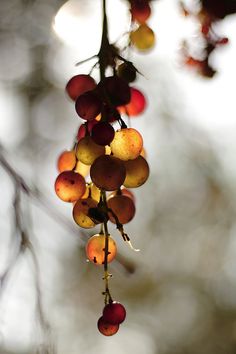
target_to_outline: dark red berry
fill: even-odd
[[[101,112],[102,106],[102,102],[100,98],[98,97],[94,91],[88,91],[78,97],[75,104],[75,108],[78,115],[82,118],[86,120],[92,120]]]
[[[92,138],[96,144],[106,146],[104,145],[109,145],[112,140],[113,140],[115,133],[114,129],[109,123],[105,122],[99,122],[92,128],[91,135]]]
[[[122,323],[125,319],[126,315],[126,311],[124,306],[118,302],[114,302],[108,304],[104,307],[103,312],[103,319],[109,323],[115,325]]]

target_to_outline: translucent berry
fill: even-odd
[[[124,113],[132,117],[132,116],[136,116],[140,114],[145,110],[146,106],[146,99],[142,92],[136,88],[132,87],[131,88],[131,99],[129,103],[127,105],[118,107],[118,111],[119,109],[120,113]]]
[[[83,176],[80,175],[80,174],[73,171],[65,171],[61,173],[60,173],[55,182],[55,190],[58,197],[62,200],[66,202],[74,202],[82,197],[82,196],[85,192],[86,188],[86,184]]]
[[[155,35],[151,28],[146,24],[141,24],[137,30],[131,32],[130,35],[130,39],[132,44],[138,49],[144,51],[149,49],[153,47],[155,43]]]
[[[91,165],[97,157],[98,157],[105,154],[105,147],[100,145],[96,144],[91,137],[92,136],[85,136],[85,137],[81,139],[78,143],[76,151],[76,155],[78,159],[78,160],[87,165]]]
[[[76,159],[75,152],[74,150],[70,151],[65,151],[61,153],[58,159],[57,165],[59,172],[61,172],[71,170],[75,167],[76,163]]]
[[[142,150],[143,144],[143,140],[141,134],[136,130],[132,128],[125,128],[116,132],[113,140],[110,145],[113,155],[118,158],[125,161],[137,158],[140,154]]]
[[[95,81],[91,76],[83,74],[79,74],[81,75],[76,75],[72,77],[69,81],[66,86],[66,91],[70,98],[75,101],[77,98],[77,97],[86,92],[92,90],[97,86]]]
[[[95,264],[100,265],[104,264],[105,258],[105,244],[106,236],[103,234],[96,234],[89,239],[86,246],[86,254],[89,260]],[[111,236],[108,236],[108,253],[107,262],[110,263],[115,258],[117,251],[117,249],[115,241],[113,240]]]
[[[100,333],[106,336],[111,336],[115,334],[119,329],[119,324],[111,324],[105,321],[103,317],[100,317],[97,324],[98,329]]]
[[[145,183],[148,178],[149,174],[149,166],[145,158],[140,155],[139,157],[133,160],[126,161],[124,164],[125,164],[126,172],[126,177],[124,182],[124,186],[128,188],[136,188],[140,186]]]

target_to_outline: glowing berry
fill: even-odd
[[[105,258],[105,248],[106,236],[103,234],[96,234],[89,239],[86,246],[86,254],[89,260],[95,264],[100,265],[104,264]],[[108,253],[107,262],[110,263],[115,258],[117,251],[116,243],[115,242],[109,234],[108,239]]]
[[[125,128],[116,132],[113,140],[110,145],[113,155],[118,158],[125,161],[130,160],[137,158],[140,154],[142,150],[143,144],[143,140],[141,134],[136,130],[132,128]]]
[[[71,151],[65,151],[61,153],[58,159],[57,165],[59,172],[61,172],[74,169],[74,168],[76,164],[76,160],[75,151],[73,150]]]
[[[106,336],[111,336],[115,334],[119,329],[119,324],[111,324],[105,321],[103,317],[100,317],[97,324],[98,329],[100,333]]]
[[[130,34],[130,39],[132,44],[138,49],[144,51],[149,49],[153,47],[155,43],[155,35],[151,28],[146,24],[143,24],[139,26],[139,28],[134,31],[133,30]]]
[[[62,200],[66,202],[74,202],[80,198],[82,197],[82,196],[85,192],[86,188],[86,184],[83,176],[80,175],[80,174],[73,171],[65,171],[61,173],[60,173],[55,182],[55,190],[58,197]]]
[[[81,75],[76,75],[72,77],[69,81],[66,86],[66,91],[70,98],[75,101],[77,98],[77,97],[86,92],[92,90],[97,86],[95,81],[91,76],[83,74],[79,74]]]
[[[105,147],[100,145],[96,144],[91,137],[92,136],[85,136],[85,137],[81,139],[78,143],[76,151],[76,155],[79,161],[80,161],[86,165],[91,165],[97,157],[98,157],[105,154]]]
[[[124,113],[132,117],[132,116],[136,116],[140,114],[145,110],[146,106],[146,100],[142,92],[139,90],[133,87],[131,87],[131,99],[129,103],[127,105],[118,107],[118,111],[119,109],[120,113]]]

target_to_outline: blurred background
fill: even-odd
[[[0,184],[1,196],[0,219],[0,354],[56,353],[61,354],[99,353],[174,354],[236,354],[236,342],[236,155],[235,88],[236,16],[230,15],[214,25],[219,34],[229,38],[229,45],[215,49],[210,62],[217,72],[213,78],[202,77],[184,67],[181,57],[182,40],[189,40],[195,51],[201,44],[197,36],[198,23],[194,19],[184,18],[177,0],[153,1],[149,24],[156,34],[156,47],[148,53],[140,54],[134,49],[129,52],[130,58],[141,73],[135,84],[146,96],[148,103],[145,113],[130,123],[142,133],[151,173],[147,183],[135,191],[137,215],[126,228],[134,246],[142,251],[136,253],[126,246],[113,226],[111,233],[118,243],[119,257],[110,267],[113,277],[110,283],[112,296],[127,307],[127,319],[114,337],[106,338],[97,331],[96,324],[103,307],[103,290],[102,269],[86,261],[84,242],[94,231],[84,231],[76,226],[71,216],[71,207],[57,198],[54,191],[54,182],[57,175],[56,163],[58,156],[63,150],[71,148],[80,120],[64,91],[65,84],[75,73],[89,73],[94,60],[77,67],[75,63],[97,53],[100,45],[101,31],[101,0],[0,0]],[[114,42],[130,29],[128,4],[123,0],[107,0],[110,38]],[[33,245],[33,251],[21,244],[20,228]],[[99,78],[96,69],[93,77]]]

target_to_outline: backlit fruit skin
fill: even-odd
[[[111,336],[115,334],[119,329],[119,324],[111,324],[105,321],[103,317],[100,317],[97,323],[97,326],[100,333],[106,336]]]
[[[151,14],[151,9],[148,1],[146,0],[131,0],[131,9],[132,21],[134,21],[134,20],[140,23],[145,23],[150,16]]]
[[[142,92],[139,90],[133,87],[131,87],[131,99],[129,103],[127,105],[118,107],[118,109],[120,113],[124,113],[132,117],[132,116],[136,116],[140,114],[145,110],[146,106],[146,99]]]
[[[76,75],[71,78],[68,82],[66,86],[66,91],[70,98],[75,101],[77,98],[77,97],[86,92],[92,90],[97,86],[95,81],[91,76],[83,74],[79,74],[81,75]]]
[[[121,303],[113,301],[113,302],[106,305],[105,306],[103,310],[103,319],[109,323],[114,325],[116,324],[120,324],[125,320],[126,316],[126,312],[125,308]]]
[[[121,224],[125,224],[131,221],[133,218],[135,214],[135,206],[133,201],[130,197],[123,195],[116,195],[116,196],[109,198],[107,202],[108,208],[112,210],[117,217],[119,221]],[[112,223],[116,223],[116,219],[115,218],[110,211],[108,214],[109,218]]]
[[[151,28],[146,24],[141,24],[138,28],[137,30],[131,32],[130,34],[130,38],[131,42],[137,49],[145,51],[153,47],[155,43],[155,35]]]
[[[73,171],[65,171],[61,173],[60,173],[55,182],[55,191],[58,197],[62,200],[66,202],[74,202],[82,197],[82,196],[85,192],[86,188],[86,184],[83,176]]]
[[[115,106],[118,106],[126,104],[130,101],[130,90],[129,86],[127,82],[121,78],[117,76],[109,76],[111,77],[107,77],[102,81],[98,84],[98,88],[101,95],[104,96],[104,100],[106,103],[106,96],[108,96],[110,103]]]
[[[149,166],[145,158],[140,155],[139,157],[133,160],[126,161],[125,163],[126,173],[126,177],[124,182],[124,186],[128,188],[136,188],[144,184],[148,178],[149,176]]]
[[[110,145],[111,149],[112,152],[114,156],[124,161],[131,160],[137,158],[142,150],[143,144],[143,140],[141,134],[136,130],[132,128],[125,128],[116,132],[113,140]]]
[[[86,165],[91,165],[95,160],[98,157],[105,154],[105,147],[100,145],[96,144],[91,137],[92,136],[85,136],[85,137],[81,139],[78,143],[76,151],[76,155],[79,161],[80,161]]]
[[[109,123],[105,122],[98,122],[93,128],[91,132],[91,136],[93,140],[96,144],[106,146],[104,145],[109,145],[112,140],[113,140],[115,133],[114,129]]]
[[[90,190],[91,196],[95,201],[99,202],[100,200],[101,192],[99,188],[95,185],[92,183],[90,186]]]
[[[74,220],[77,224],[83,228],[87,228],[85,229],[91,228],[95,226],[95,224],[90,218],[88,215],[89,209],[92,208],[96,208],[97,206],[97,202],[91,198],[87,197],[89,198],[83,199],[79,199],[75,204],[73,208],[73,216]]]
[[[103,265],[105,260],[105,242],[106,236],[103,234],[96,234],[89,239],[86,246],[86,254],[89,260],[95,264],[98,265]],[[116,255],[117,251],[117,249],[115,241],[109,235],[108,244],[108,253],[107,262],[109,263],[113,261]]]
[[[88,91],[81,95],[76,99],[75,106],[76,111],[79,116],[83,119],[87,120],[91,120],[95,119],[97,115],[101,113],[102,106],[102,102],[100,98],[98,97],[94,91]]]
[[[94,162],[91,167],[90,172],[91,179],[96,186],[101,189],[108,191],[113,191],[119,188],[123,183],[125,179],[126,173],[125,167],[123,161],[113,156],[109,155],[105,155],[97,158]]]
[[[74,150],[70,151],[65,151],[61,153],[58,159],[57,166],[59,172],[61,172],[71,170],[75,167],[76,163],[76,159],[75,152]]]

